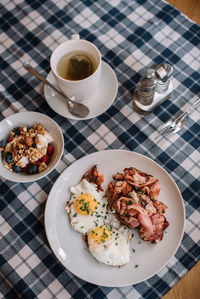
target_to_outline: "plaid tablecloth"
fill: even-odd
[[[14,113],[25,110],[42,112],[54,119],[62,129],[65,141],[64,155],[55,170],[46,177],[36,182],[27,184],[17,184],[0,178],[0,253],[1,272],[0,294],[4,298],[106,298],[160,298],[199,260],[200,254],[200,154],[200,107],[196,108],[190,115],[182,130],[170,137],[164,138],[157,144],[154,140],[157,128],[179,111],[186,109],[189,100],[200,92],[200,27],[191,21],[166,2],[153,0],[109,0],[87,1],[67,0],[2,0],[0,6],[1,21],[0,46],[0,63],[1,71],[0,90],[2,95],[0,103],[0,120]],[[44,228],[44,210],[47,197],[54,183],[62,171],[74,161],[90,153],[106,149],[125,149],[138,152],[152,158],[168,171],[176,181],[184,199],[186,211],[186,220],[185,233],[181,244],[177,252],[162,271],[148,280],[133,286],[121,288],[98,287],[75,277],[60,264],[52,252],[46,238]],[[57,115],[47,104],[42,94],[42,84],[23,69],[22,62],[29,61],[39,71],[45,75],[50,71],[49,60],[52,51],[75,32],[79,33],[81,37],[94,43],[100,50],[104,59],[116,72],[119,83],[118,95],[114,103],[105,113],[91,120],[72,121]],[[133,91],[144,69],[154,62],[159,63],[164,61],[174,65],[174,95],[148,116],[142,116],[133,111],[131,102]]]

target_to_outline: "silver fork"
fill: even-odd
[[[177,116],[173,119],[169,120],[167,123],[163,128],[158,131],[160,134],[160,135],[165,136],[169,135],[178,131],[182,128],[186,119],[188,115],[195,106],[200,102],[200,98],[197,98],[187,110],[186,108],[186,111]],[[154,139],[157,140],[159,136],[160,137],[159,135]]]

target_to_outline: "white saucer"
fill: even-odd
[[[118,89],[118,81],[115,73],[113,70],[106,62],[102,61],[102,70],[100,82],[99,87],[97,92],[94,96],[94,99],[87,104],[89,108],[90,112],[87,117],[83,118],[84,120],[93,118],[98,116],[107,110],[111,105],[114,101],[116,97]],[[46,84],[44,87],[44,93],[46,100],[49,105],[55,112],[64,117],[70,119],[81,120],[78,118],[70,114],[66,103],[63,97],[56,93],[49,87]],[[47,76],[47,80],[48,80],[58,88],[58,86],[51,71]]]

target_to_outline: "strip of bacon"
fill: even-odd
[[[156,244],[157,243],[162,240],[163,236],[164,229],[165,230],[168,226],[169,224],[164,215],[156,214],[152,216],[151,215],[151,219],[153,227],[153,234],[149,234],[148,232],[141,229],[140,232],[140,236],[143,240],[147,241],[151,241],[151,242]]]
[[[95,165],[90,169],[83,175],[82,180],[85,179],[89,182],[97,185],[97,189],[99,192],[99,190],[103,191],[103,189],[101,185],[104,181],[104,176],[103,174],[99,174],[97,169],[97,165]]]
[[[158,198],[160,191],[160,185],[158,181],[156,181],[156,182],[152,184],[149,186],[150,190],[150,195],[151,199],[157,200],[156,199]]]
[[[163,203],[157,200],[154,200],[153,203],[157,210],[159,214],[164,214],[166,212],[167,206]]]
[[[124,179],[131,185],[132,185],[137,188],[142,188],[146,186],[148,186],[158,181],[158,179],[154,178],[154,177],[143,172],[135,168],[131,167],[132,168],[125,168],[124,171],[124,175],[125,173]]]
[[[152,242],[153,243],[157,243],[162,240],[164,231],[169,224],[163,214],[166,212],[167,206],[158,200],[158,198],[160,191],[160,185],[158,179],[135,168],[131,167],[132,168],[125,168],[123,173],[118,173],[112,177],[114,180],[109,183],[107,195],[111,207],[114,208],[121,222],[131,228],[139,228],[139,232],[140,236],[143,240]]]

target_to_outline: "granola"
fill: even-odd
[[[45,170],[51,159],[54,148],[52,144],[53,140],[52,136],[49,133],[41,124],[34,124],[30,129],[26,126],[14,128],[9,134],[8,140],[2,140],[0,143],[0,152],[2,152],[2,160],[5,167],[11,171],[18,173],[22,173],[34,174],[39,173]]]

